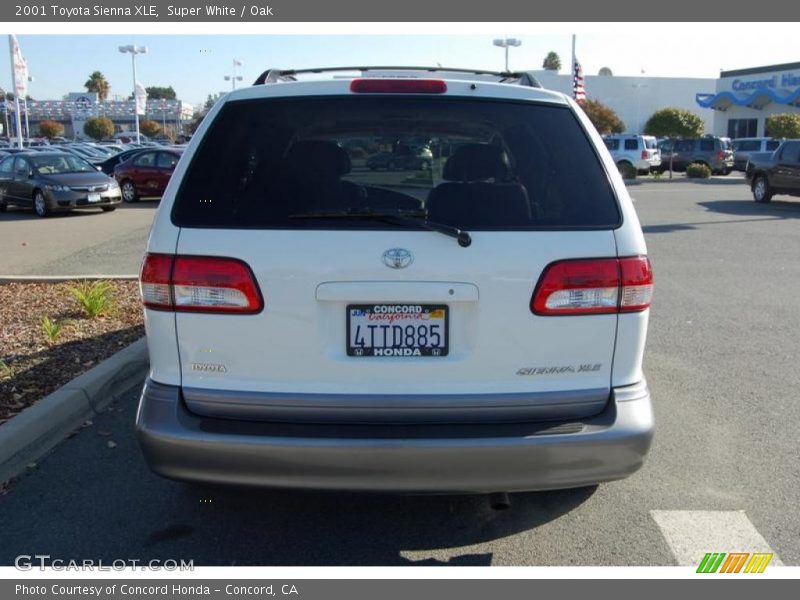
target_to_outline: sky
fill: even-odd
[[[33,80],[28,92],[36,100],[59,99],[67,93],[85,91],[83,85],[92,71],[100,70],[111,83],[111,98],[130,95],[133,86],[130,54],[119,54],[118,45],[147,45],[149,53],[137,57],[138,78],[146,86],[173,86],[179,98],[193,105],[202,104],[208,95],[230,90],[231,84],[222,78],[232,73],[234,58],[244,63],[236,72],[244,78],[238,85],[249,85],[266,68],[297,68],[350,65],[434,65],[501,70],[504,65],[503,49],[492,46],[492,39],[505,36],[503,32],[481,35],[91,35],[18,35]],[[715,78],[721,69],[733,69],[800,61],[796,45],[785,42],[796,34],[796,24],[707,24],[708,35],[701,26],[687,29],[675,24],[645,25],[634,23],[611,27],[598,22],[596,31],[577,35],[576,54],[586,74],[596,74],[601,67],[609,67],[615,75]],[[551,50],[560,54],[563,72],[568,72],[571,52],[570,34],[530,33],[516,36],[523,44],[510,50],[510,69],[533,70],[541,68],[543,57]],[[0,87],[11,87],[11,78],[7,43],[0,43]],[[753,31],[753,27],[766,28],[770,31]],[[745,25],[746,29],[730,30]]]

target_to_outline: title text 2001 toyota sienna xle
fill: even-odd
[[[298,72],[267,72],[250,88],[233,91],[214,106],[181,159],[155,218],[141,275],[151,367],[137,415],[138,438],[149,466],[160,475],[182,480],[292,488],[438,493],[513,491],[575,487],[627,477],[642,465],[653,433],[652,401],[641,369],[653,280],[641,229],[628,194],[603,142],[579,107],[563,94],[542,90],[527,76],[400,71],[308,81]],[[422,145],[431,149],[431,163],[417,170],[369,170],[365,160],[373,154]]]

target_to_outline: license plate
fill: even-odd
[[[98,193],[91,193],[89,194],[88,195],[88,201],[89,203],[93,203],[100,202],[101,200],[101,195]]]
[[[448,307],[444,305],[422,304],[379,304],[347,305],[347,355],[357,357],[378,356],[401,357],[423,356],[428,357],[439,357],[448,355]]]

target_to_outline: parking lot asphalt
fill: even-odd
[[[2,255],[0,275],[125,275],[138,274],[148,233],[158,202],[145,200],[135,204],[121,204],[115,212],[103,213],[99,209],[56,214],[42,220],[29,210],[10,207],[6,213],[0,213],[0,251]]]
[[[698,552],[771,551],[785,564],[800,565],[800,515],[795,507],[800,493],[800,448],[795,425],[800,418],[797,391],[800,387],[800,201],[778,197],[769,205],[755,205],[743,185],[643,184],[630,189],[644,229],[657,280],[644,367],[654,400],[658,430],[646,467],[629,479],[586,489],[513,495],[509,511],[492,511],[485,497],[410,497],[291,492],[190,486],[161,479],[148,472],[132,435],[137,393],[133,392],[12,483],[0,501],[0,564],[12,564],[18,554],[47,554],[61,558],[193,559],[196,565],[396,565],[403,564],[494,565],[658,565],[691,564],[684,556],[694,543]]]

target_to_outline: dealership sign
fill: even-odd
[[[747,80],[735,79],[732,83],[732,89],[735,91],[749,91],[767,88],[788,88],[800,86],[800,76],[793,73],[785,73],[781,75],[773,75],[767,79]]]

